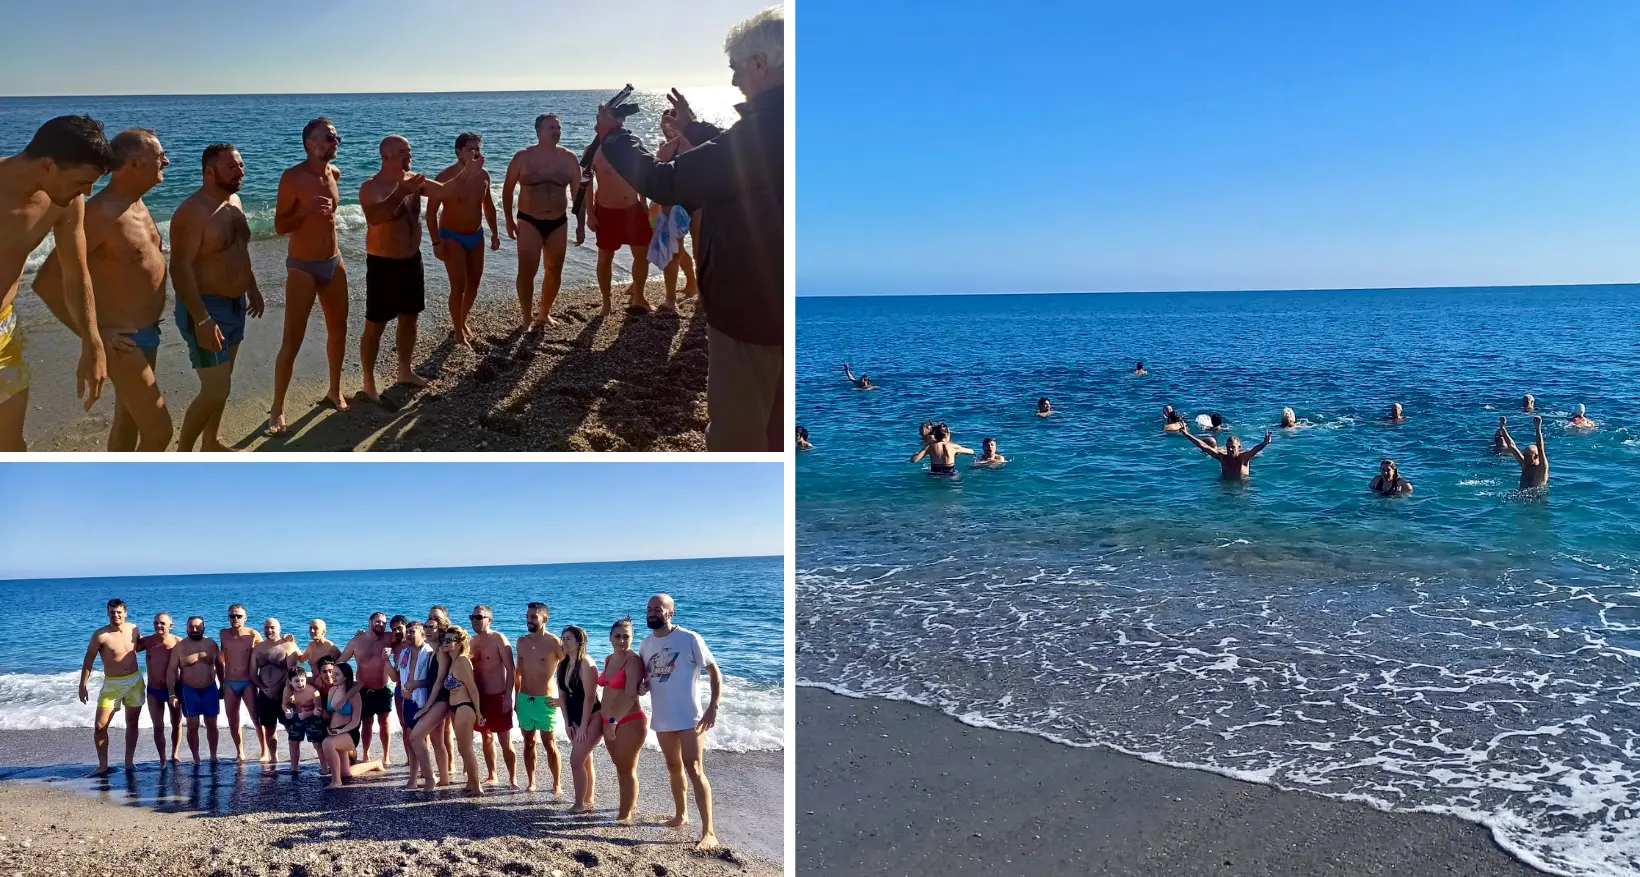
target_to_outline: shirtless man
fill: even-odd
[[[1220,463],[1222,478],[1229,480],[1246,480],[1250,475],[1250,462],[1272,442],[1274,434],[1267,432],[1263,442],[1246,451],[1242,450],[1239,438],[1231,436],[1223,448],[1193,436],[1185,426],[1178,432],[1204,453],[1214,458]]]
[[[308,627],[310,641],[303,651],[298,663],[307,664],[310,670],[310,682],[323,694],[328,694],[328,684],[325,680],[325,676],[319,672],[319,661],[324,658],[337,659],[342,651],[336,644],[326,638],[327,624],[321,619],[312,619]]]
[[[1176,411],[1172,405],[1164,405],[1163,411],[1164,425],[1164,431],[1175,432],[1185,428],[1185,422],[1183,416]]]
[[[988,436],[982,442],[982,453],[975,458],[973,466],[997,467],[1006,464],[1006,458],[998,452],[996,440]]]
[[[510,735],[513,724],[513,696],[517,678],[512,647],[506,636],[490,628],[493,616],[489,606],[481,605],[474,607],[470,617],[473,627],[471,642],[471,657],[474,675],[479,691],[481,721],[475,728],[482,733],[486,774],[484,784],[495,782],[495,743],[498,736],[509,777],[509,786],[516,790],[516,756]]]
[[[1524,490],[1547,487],[1549,467],[1544,439],[1542,417],[1534,416],[1536,443],[1528,445],[1525,449],[1518,448],[1507,430],[1506,425],[1499,425],[1506,451],[1516,458],[1521,467],[1519,489]]]
[[[502,204],[508,236],[518,242],[519,267],[516,285],[521,311],[521,328],[528,329],[558,325],[550,311],[560,290],[568,239],[567,214],[572,200],[579,189],[580,172],[576,155],[560,145],[561,123],[554,113],[538,115],[534,124],[538,143],[518,151],[509,164],[503,185]],[[545,256],[540,309],[534,309],[534,277]],[[514,186],[522,186],[515,215],[513,196]]]
[[[595,234],[598,253],[596,274],[603,301],[603,316],[609,316],[612,308],[613,258],[622,246],[626,246],[631,256],[631,284],[627,290],[627,313],[646,313],[653,310],[644,295],[649,266],[647,256],[652,231],[645,199],[611,166],[600,149],[593,159],[593,180],[588,198],[588,225]]]
[[[950,440],[950,429],[942,423],[933,426],[923,447],[911,459],[911,463],[919,463],[926,455],[930,461],[929,475],[940,477],[955,477],[957,473],[955,462],[956,455],[963,454],[974,455],[975,451],[960,445]]]
[[[531,602],[527,606],[526,621],[528,633],[517,642],[516,681],[516,713],[524,744],[524,765],[528,791],[536,791],[536,737],[539,732],[552,778],[552,794],[561,794],[560,760],[555,733],[560,726],[554,681],[558,666],[565,656],[562,640],[548,629],[549,609],[545,603]]]
[[[367,223],[366,323],[361,340],[364,395],[373,402],[380,402],[374,371],[381,338],[389,321],[397,320],[396,338],[398,351],[397,383],[422,388],[430,383],[412,370],[419,314],[425,309],[425,286],[421,247],[421,195],[442,188],[411,171],[412,151],[407,138],[391,134],[380,143],[381,171],[365,180],[360,189],[360,200]]]
[[[211,761],[217,761],[219,736],[215,718],[219,715],[222,692],[220,686],[221,655],[217,643],[205,637],[205,620],[199,616],[192,616],[187,621],[187,637],[171,652],[170,701],[172,708],[180,708],[188,723],[188,740],[194,763],[199,764],[199,721],[202,716],[207,718],[206,732]]]
[[[1598,427],[1598,422],[1586,416],[1586,408],[1584,404],[1579,404],[1573,417],[1569,419],[1567,426],[1572,429],[1587,430],[1591,430]]]
[[[1522,410],[1526,413],[1536,413],[1535,402],[1535,397],[1531,394],[1524,394],[1522,401]]]
[[[265,308],[249,255],[250,228],[238,193],[245,175],[243,160],[233,144],[219,143],[205,147],[202,157],[203,185],[178,206],[171,220],[171,278],[176,294],[174,320],[188,347],[190,361],[200,382],[200,391],[187,409],[181,427],[177,449],[191,452],[197,440],[200,451],[221,452],[233,450],[221,442],[220,423],[230,393],[232,373],[239,345],[243,342],[247,316],[261,318]]]
[[[243,761],[245,756],[239,717],[240,703],[246,703],[252,724],[256,726],[255,700],[246,694],[252,682],[251,652],[263,640],[259,633],[244,626],[246,611],[243,604],[231,604],[228,610],[229,626],[220,630],[219,674],[226,687],[223,696],[226,704],[230,738],[235,746],[237,760]]]
[[[115,162],[110,183],[85,203],[85,254],[91,277],[100,338],[123,340],[107,344],[107,370],[115,390],[115,408],[107,442],[108,451],[167,451],[174,428],[154,374],[166,297],[166,262],[160,233],[142,197],[163,181],[163,169],[170,164],[153,130],[136,128],[123,131],[110,143]],[[33,288],[66,325],[74,320],[66,306],[63,274],[54,249],[35,278]]]
[[[166,751],[165,740],[165,720],[168,712],[171,727],[170,762],[179,762],[181,715],[180,708],[170,704],[171,651],[182,639],[172,634],[173,621],[170,615],[162,612],[154,617],[154,633],[143,637],[139,647],[146,654],[146,696],[156,752],[164,760]]]
[[[858,390],[871,390],[876,388],[867,375],[863,374],[857,377],[853,374],[850,364],[844,363],[844,374],[846,379]]]
[[[265,619],[263,631],[265,639],[254,647],[251,654],[251,660],[255,690],[255,707],[253,714],[260,750],[258,761],[277,764],[278,736],[280,721],[284,714],[283,701],[290,670],[295,667],[300,656],[293,635],[281,635],[281,625],[277,618]]]
[[[1388,423],[1400,423],[1406,420],[1402,404],[1398,402],[1393,402],[1390,410],[1387,416]]]
[[[389,714],[393,712],[394,695],[389,686],[390,652],[395,643],[395,634],[388,630],[386,614],[377,611],[370,616],[367,630],[358,632],[337,657],[338,663],[345,663],[350,659],[356,659],[356,681],[361,687],[362,716],[359,760],[368,761],[373,731],[379,730],[382,752],[381,761],[384,767],[390,763],[390,739]]]
[[[109,624],[93,632],[83,660],[78,693],[81,704],[89,701],[88,681],[95,662],[100,656],[105,678],[98,696],[94,730],[94,741],[100,766],[91,776],[106,776],[111,770],[108,763],[109,726],[117,710],[123,706],[125,715],[125,767],[128,772],[134,769],[135,752],[140,734],[139,722],[144,700],[143,682],[138,666],[137,652],[142,648],[142,636],[138,627],[126,620],[126,605],[117,597],[106,604]]]
[[[1292,408],[1288,407],[1282,409],[1279,426],[1284,429],[1293,429],[1297,428],[1297,421],[1295,412]]]
[[[26,341],[12,307],[29,254],[51,233],[61,254],[60,260],[69,267],[62,282],[64,310],[82,342],[76,373],[77,394],[84,399],[87,411],[100,396],[107,373],[104,346],[98,326],[86,253],[84,201],[98,179],[109,170],[114,160],[100,123],[86,116],[63,116],[42,124],[22,153],[0,159],[0,452],[26,451],[23,429],[28,403],[30,373],[22,354]]]
[[[1146,376],[1149,374],[1143,361],[1138,361],[1132,374],[1136,376]]]
[[[457,161],[439,173],[434,181],[452,184],[435,193],[429,193],[426,223],[434,253],[446,266],[451,286],[449,305],[454,343],[472,348],[472,333],[468,325],[468,317],[476,299],[484,266],[483,231],[481,223],[487,222],[491,235],[491,250],[500,250],[500,241],[490,175],[484,169],[480,135],[464,131],[456,140]]]
[[[1053,416],[1055,412],[1052,407],[1051,400],[1047,397],[1040,397],[1038,403],[1036,415],[1040,417],[1048,417]]]
[[[328,404],[340,412],[348,408],[340,384],[345,349],[348,309],[347,272],[340,253],[335,224],[335,212],[339,203],[340,170],[330,163],[337,153],[341,140],[332,122],[324,116],[310,121],[302,130],[307,159],[283,172],[277,190],[275,234],[289,235],[286,296],[283,335],[275,366],[274,392],[267,433],[274,436],[286,430],[284,402],[316,297],[324,316],[329,374]]]

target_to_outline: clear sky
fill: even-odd
[[[0,95],[51,95],[239,93],[315,93],[604,89],[612,82],[631,82],[641,89],[730,84],[723,42],[730,26],[771,3],[758,0],[625,0],[618,4],[556,0],[488,0],[479,4],[440,0],[337,0],[316,4],[190,0],[138,3],[121,0],[77,0],[69,3],[7,3],[0,38]]]
[[[1239,289],[1640,282],[1640,5],[1626,0],[1460,3],[1310,3],[1261,0],[1134,3],[875,3],[831,0],[804,5],[798,26],[798,294]]]
[[[785,541],[783,472],[780,463],[357,463],[195,464],[125,463],[13,463],[0,465],[0,492],[8,512],[0,534],[0,579],[49,577],[395,568],[781,555]]]

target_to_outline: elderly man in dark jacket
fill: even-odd
[[[783,449],[784,325],[784,203],[783,8],[773,7],[732,28],[725,44],[735,84],[748,99],[737,107],[742,118],[725,132],[696,120],[686,100],[676,90],[669,97],[687,140],[696,146],[666,163],[656,161],[608,108],[600,106],[597,129],[604,158],[638,193],[656,203],[681,205],[691,212],[699,209],[698,282],[708,325],[708,451],[778,451]]]

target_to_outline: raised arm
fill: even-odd
[[[1524,463],[1524,456],[1515,443],[1506,426],[1500,426],[1499,433],[1503,441],[1503,446],[1515,459],[1519,463]]]
[[[953,453],[958,454],[963,454],[974,455],[976,452],[972,449],[952,442],[948,442],[948,446],[952,449]]]
[[[1263,441],[1249,450],[1244,455],[1244,459],[1249,460],[1256,456],[1271,444],[1273,437],[1272,433],[1267,432]]]
[[[1218,456],[1218,450],[1215,446],[1209,445],[1204,441],[1189,433],[1187,428],[1181,428],[1179,434],[1194,445],[1204,453],[1213,456]]]
[[[346,663],[351,659],[355,657],[357,652],[356,645],[360,639],[360,635],[356,634],[348,643],[338,658],[337,663]]]
[[[1541,460],[1547,465],[1547,452],[1543,429],[1543,419],[1540,415],[1534,418],[1535,422],[1535,434]]]

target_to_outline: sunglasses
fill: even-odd
[[[242,619],[246,617],[244,614],[229,614],[229,619]]]
[[[339,144],[342,142],[342,138],[338,135],[334,134],[327,134],[324,139],[327,142],[335,144]]]

